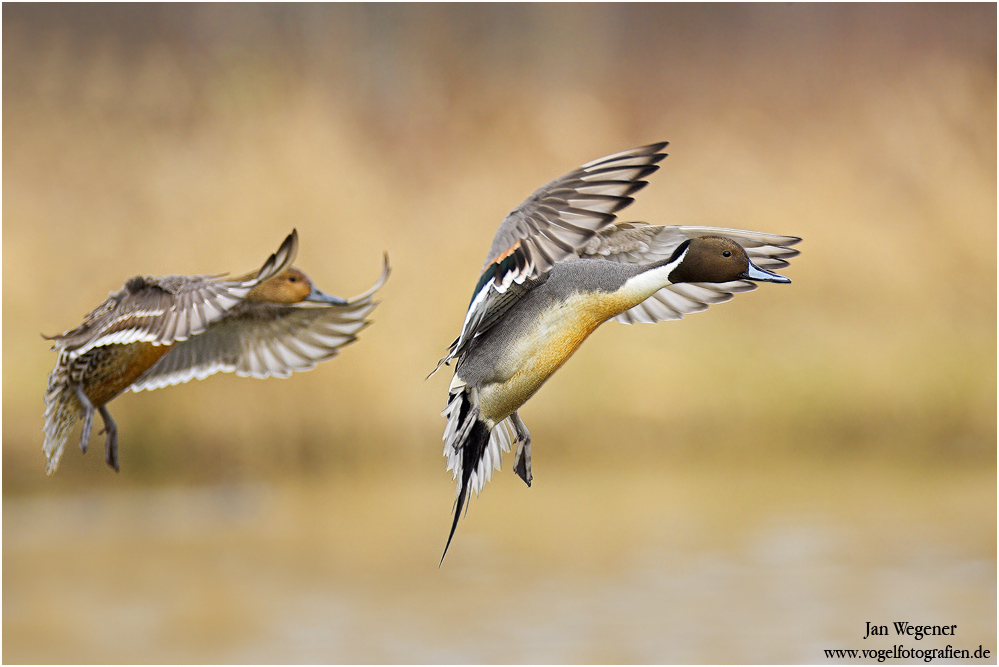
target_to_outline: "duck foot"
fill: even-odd
[[[104,422],[104,428],[101,432],[106,433],[105,448],[105,459],[107,464],[114,469],[116,473],[119,472],[118,451],[118,442],[117,438],[118,430],[115,422],[105,406],[102,406],[98,409]]]

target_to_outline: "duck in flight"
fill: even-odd
[[[292,372],[308,370],[335,356],[341,347],[356,340],[358,332],[370,323],[365,318],[377,304],[372,298],[390,273],[386,254],[380,280],[366,292],[349,300],[330,295],[316,288],[304,272],[292,266],[299,244],[295,229],[258,270],[234,279],[218,275],[168,276],[136,276],[85,317],[82,325],[51,338],[59,359],[50,375],[45,398],[44,448],[49,475],[57,468],[68,434],[79,419],[84,420],[79,447],[86,453],[95,411],[100,413],[104,423],[106,463],[119,471],[117,427],[106,405],[125,390],[150,390],[204,378],[221,371],[260,378],[289,376]]]
[[[495,235],[458,336],[433,372],[452,361],[456,362],[445,411],[444,455],[457,483],[453,522],[445,549],[446,555],[470,489],[478,494],[500,464],[502,454],[517,446],[513,470],[529,487],[532,481],[530,433],[517,411],[600,324],[612,318],[625,324],[674,320],[732,298],[734,294],[755,289],[757,282],[790,283],[789,279],[773,272],[799,253],[791,247],[801,238],[717,227],[657,225],[617,222],[615,214],[633,202],[632,195],[647,185],[645,178],[657,170],[668,142],[660,142],[597,159],[541,187],[505,218]]]

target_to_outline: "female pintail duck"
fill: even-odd
[[[365,293],[348,300],[320,292],[302,271],[292,266],[299,245],[295,229],[259,270],[231,280],[218,275],[146,277],[136,276],[90,313],[79,327],[51,338],[59,355],[45,394],[44,447],[49,475],[56,470],[67,436],[78,418],[84,419],[80,447],[85,454],[96,409],[101,415],[106,435],[105,457],[108,464],[118,471],[117,428],[105,405],[128,388],[133,391],[150,390],[203,378],[221,371],[256,377],[287,377],[294,371],[305,371],[336,355],[339,348],[356,340],[358,332],[371,322],[364,319],[376,305],[372,295],[383,285],[389,273],[387,254],[380,280]]]
[[[667,226],[615,222],[616,213],[634,201],[630,196],[648,184],[644,179],[658,169],[667,141],[600,158],[543,186],[506,217],[494,238],[460,333],[438,366],[457,360],[445,411],[444,454],[457,483],[454,517],[444,554],[450,544],[470,487],[478,494],[500,464],[501,454],[518,445],[513,469],[529,486],[531,482],[531,436],[517,411],[600,324],[613,317],[626,324],[677,319],[755,288],[754,281],[787,283],[791,280],[768,270],[782,267],[799,251],[789,248],[800,238],[715,227]]]

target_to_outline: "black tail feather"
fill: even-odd
[[[462,453],[461,485],[454,509],[454,517],[448,539],[439,566],[441,566],[450,545],[467,498],[468,489],[472,473],[478,465],[489,443],[490,431],[483,422],[476,420],[471,429],[465,441],[461,446]]]
[[[454,517],[447,542],[439,565],[441,567],[456,530],[457,525],[460,518],[462,509],[467,493],[467,482],[463,482],[458,498],[455,504],[454,513]]]

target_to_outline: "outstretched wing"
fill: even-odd
[[[659,169],[657,164],[667,156],[662,151],[669,142],[660,142],[607,156],[593,161],[541,187],[507,216],[497,231],[482,269],[482,274],[511,254],[522,254],[530,257],[537,272],[546,272],[557,262],[571,256],[598,231],[612,225],[616,213],[633,202],[631,195],[647,185],[644,178]]]
[[[662,151],[669,142],[660,142],[604,157],[586,164],[538,189],[504,219],[493,240],[459,335],[437,367],[461,355],[471,340],[485,331],[530,287],[529,281],[540,279],[558,262],[578,255],[578,251],[600,231],[613,225],[617,212],[634,202],[631,195],[647,185],[646,177],[658,169],[658,163],[667,156]]]
[[[130,387],[133,391],[150,390],[186,382],[192,379],[203,379],[217,372],[234,372],[238,375],[262,378],[271,377],[288,377],[292,372],[310,370],[319,363],[336,356],[340,348],[355,341],[359,332],[371,323],[365,318],[375,307],[374,294],[384,283],[390,271],[386,255],[382,274],[378,282],[366,292],[349,300],[346,305],[286,305],[242,302],[202,334],[178,343]]]
[[[294,260],[298,243],[297,232],[293,230],[275,253],[271,255],[255,275],[234,280],[224,280],[216,275],[147,277],[135,276],[87,316],[82,326],[55,337],[55,349],[65,349],[72,360],[98,346],[148,341],[155,345],[170,344],[196,336],[239,304],[252,288],[289,268]]]
[[[592,257],[627,263],[648,263],[669,258],[680,244],[687,240],[703,236],[722,236],[730,238],[742,246],[753,263],[764,269],[779,269],[787,266],[790,259],[798,255],[799,251],[790,247],[802,239],[795,237],[718,227],[696,226],[663,226],[640,223],[620,223],[597,234],[580,252],[582,257]],[[747,279],[722,283],[681,283],[663,288],[638,305],[617,316],[616,321],[628,324],[680,319],[687,314],[705,310],[711,305],[730,300],[736,293],[754,290],[757,284]]]

